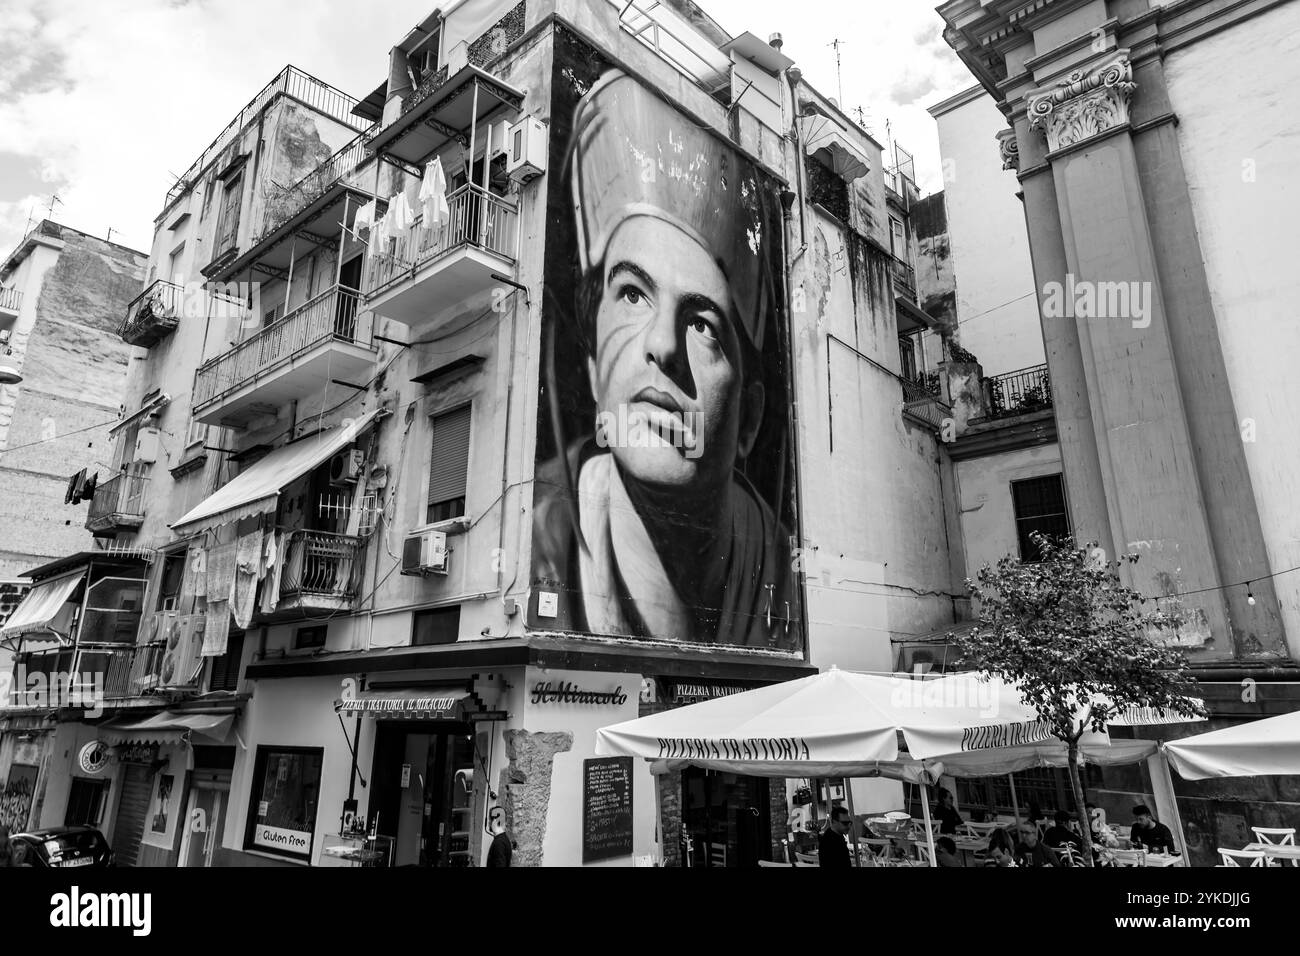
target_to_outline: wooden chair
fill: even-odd
[[[1051,848],[1057,855],[1065,866],[1072,867],[1080,867],[1084,866],[1084,858],[1082,852],[1073,845],[1068,843],[1062,846]]]
[[[1238,868],[1242,867],[1244,862],[1246,867],[1252,868],[1256,867],[1263,868],[1268,866],[1267,854],[1261,850],[1234,850],[1219,848],[1218,851],[1222,859],[1221,867],[1231,867]]]
[[[976,839],[987,839],[993,831],[999,829],[1000,825],[996,823],[987,823],[965,822],[959,830],[959,834],[969,836]]]
[[[1281,845],[1292,846],[1296,845],[1296,828],[1275,828],[1251,827],[1258,843],[1273,845]]]
[[[798,866],[804,866],[819,867],[820,865],[818,856],[814,854],[809,854],[796,851],[795,855]]]
[[[783,868],[789,868],[789,864],[771,861],[759,860],[757,865],[761,868],[770,868],[774,867]]]
[[[727,848],[725,844],[710,843],[709,846],[709,863],[710,867],[716,867],[725,868],[727,864]]]

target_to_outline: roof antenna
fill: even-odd
[[[844,42],[836,38],[829,45],[834,48],[836,57],[836,64],[838,99],[836,103],[837,107],[843,108],[842,75],[842,69],[840,49]]]

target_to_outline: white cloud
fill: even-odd
[[[386,51],[436,5],[432,0],[393,0],[379,4],[343,0],[137,0],[6,0],[0,61],[7,64],[0,86],[0,128],[6,131],[0,154],[17,160],[0,168],[22,168],[26,157],[41,169],[39,192],[28,178],[0,182],[0,256],[18,242],[30,214],[45,216],[51,190],[62,200],[53,217],[101,237],[112,226],[115,240],[146,250],[152,240],[152,222],[175,175],[184,172],[225,124],[288,62],[353,95],[365,95],[384,77]],[[972,79],[938,35],[939,19],[927,0],[874,0],[850,8],[840,0],[701,0],[703,8],[733,34],[748,30],[764,38],[775,30],[785,34],[785,52],[800,64],[807,79],[830,96],[837,95],[833,38],[842,39],[844,106],[862,106],[877,138],[885,142],[887,119],[894,139],[916,154],[922,189],[940,188],[939,160],[933,122],[922,107],[971,84]]]

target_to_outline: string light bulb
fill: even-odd
[[[1252,607],[1256,605],[1256,600],[1251,589],[1251,583],[1247,582],[1247,604]]]

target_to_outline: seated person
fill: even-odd
[[[1004,829],[997,829],[990,834],[988,850],[983,865],[987,867],[1016,867],[1014,849],[1010,834]]]
[[[935,809],[935,818],[940,821],[940,834],[955,834],[965,821],[963,819],[955,808],[953,794],[945,788],[941,788],[938,792],[938,803]]]
[[[1039,839],[1038,827],[1032,823],[1022,822],[1019,826],[1019,841],[1015,850],[1016,862],[1023,867],[1058,867],[1062,865],[1058,856]]]
[[[853,825],[852,817],[847,809],[837,805],[832,809],[828,825],[818,839],[819,866],[823,868],[848,869],[852,864],[846,837],[851,833]]]
[[[957,853],[956,843],[949,836],[941,836],[936,842],[936,862],[939,867],[962,867],[963,864]]]
[[[1144,805],[1139,805],[1134,808],[1134,823],[1131,829],[1130,840],[1133,847],[1143,849],[1149,852],[1164,852],[1174,855],[1178,854],[1171,831],[1164,825],[1156,821],[1148,808]]]
[[[1077,850],[1082,850],[1082,840],[1080,836],[1072,826],[1073,822],[1072,815],[1065,811],[1057,811],[1054,816],[1054,825],[1046,830],[1043,836],[1043,842],[1049,847],[1060,847],[1068,844]]]

